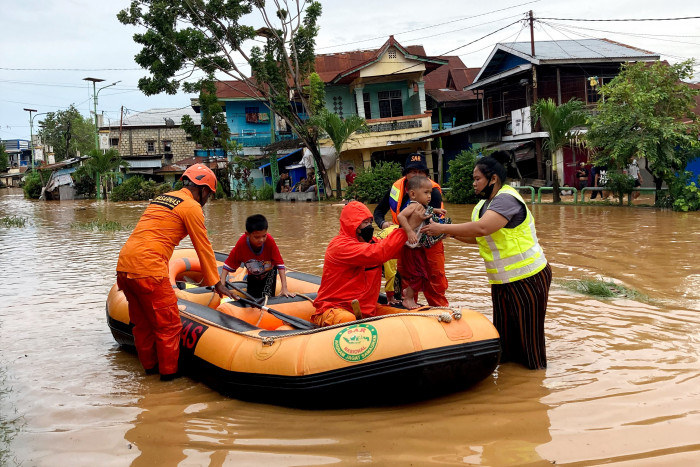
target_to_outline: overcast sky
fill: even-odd
[[[536,24],[535,39],[539,41],[592,38],[605,38],[660,54],[662,59],[674,63],[690,58],[700,58],[700,19],[638,22],[575,22],[544,18],[612,19],[700,17],[700,3],[696,0],[614,0],[591,2],[563,0],[468,2],[464,0],[421,1],[415,0],[324,0],[317,46],[317,53],[333,53],[352,50],[378,48],[393,34],[402,45],[423,44],[428,55],[457,54],[468,67],[481,67],[497,42],[529,41],[529,30],[522,21],[485,38],[480,38],[523,18],[529,9],[541,20]],[[64,109],[73,104],[87,117],[93,108],[91,83],[82,80],[86,77],[105,79],[97,88],[119,81],[117,85],[102,90],[98,96],[98,113],[104,113],[106,120],[119,121],[122,105],[130,114],[158,107],[180,108],[189,105],[189,95],[182,94],[145,97],[137,88],[137,80],[145,74],[134,62],[133,57],[140,50],[131,37],[138,29],[118,23],[116,13],[129,5],[129,0],[3,0],[2,29],[0,33],[0,139],[30,139],[29,114],[24,108],[37,109],[39,114]],[[259,20],[254,12],[249,22],[258,26]],[[33,118],[35,133],[42,115]],[[700,77],[700,66],[696,66],[696,82]]]

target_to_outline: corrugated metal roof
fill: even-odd
[[[580,40],[540,41],[535,41],[535,58],[542,63],[543,61],[556,60],[610,58],[636,58],[645,56],[650,59],[658,58],[658,54],[605,39],[584,39]],[[505,51],[512,51],[530,58],[531,50],[531,42],[517,42],[515,43],[502,43],[497,45]]]
[[[166,120],[170,118],[175,126],[180,126],[183,115],[188,115],[196,125],[200,124],[200,115],[193,110],[190,106],[182,108],[156,108],[141,112],[125,116],[123,119],[122,125],[126,127],[140,127],[144,126],[153,127],[166,127]],[[111,122],[110,128],[119,128],[119,120]]]

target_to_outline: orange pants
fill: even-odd
[[[145,369],[151,369],[158,365],[160,373],[164,375],[176,373],[178,369],[178,365],[180,338],[182,327],[176,297],[168,278],[146,277],[134,275],[122,272],[117,272],[117,285],[125,294],[128,304],[130,322],[134,324],[133,331],[134,339],[139,359]]]
[[[351,312],[341,308],[330,308],[321,313],[315,314],[311,316],[311,322],[319,326],[323,327],[342,323],[351,322],[356,320],[355,315]]]

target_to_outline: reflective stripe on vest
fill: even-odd
[[[505,184],[496,195],[497,196],[507,193],[513,196],[526,207],[526,218],[520,225],[513,228],[503,228],[485,237],[476,237],[480,253],[484,260],[488,279],[491,284],[501,284],[517,281],[534,275],[543,269],[547,264],[543,251],[537,240],[534,219],[525,202],[516,190]],[[477,204],[472,213],[472,221],[478,221],[480,211],[486,200],[482,200]]]
[[[405,193],[405,186],[406,178],[405,176],[395,182],[394,183],[390,191],[389,202],[389,206],[392,217],[392,221],[394,224],[398,224],[398,214],[400,211],[403,200],[403,197]],[[437,188],[442,195],[442,192],[440,185],[429,178],[432,184],[432,188]],[[441,201],[440,209],[444,209],[444,202]]]

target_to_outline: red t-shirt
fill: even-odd
[[[346,182],[348,185],[352,185],[357,175],[357,173],[353,172],[352,173],[348,173],[345,178],[346,178]]]
[[[243,234],[239,239],[224,263],[223,267],[230,272],[235,271],[242,263],[251,275],[257,276],[262,275],[273,269],[275,266],[279,269],[285,269],[281,255],[275,241],[271,235],[267,233],[267,238],[259,252],[254,252],[249,242],[248,235]]]

